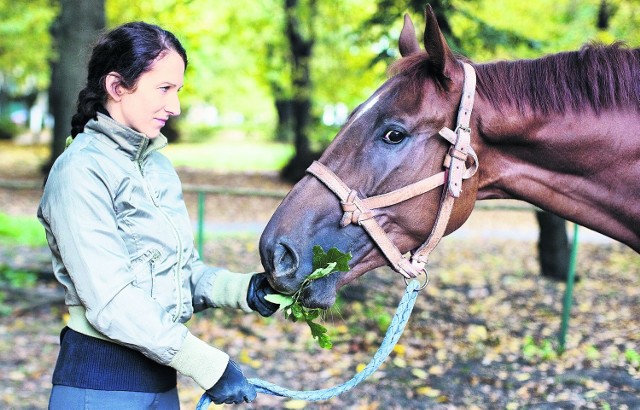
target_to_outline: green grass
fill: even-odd
[[[235,140],[221,140],[204,143],[177,143],[171,144],[162,151],[172,162],[175,167],[183,167],[204,168],[219,171],[278,171],[283,167],[293,154],[293,146],[289,144]]]
[[[37,219],[34,217],[11,216],[0,212],[0,244],[5,243],[10,243],[14,245],[41,246],[46,246],[47,243],[44,229]]]

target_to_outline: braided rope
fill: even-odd
[[[417,280],[412,280],[408,282],[405,293],[400,302],[393,318],[379,349],[366,367],[351,379],[335,387],[317,390],[307,391],[299,391],[287,389],[263,380],[256,378],[249,379],[249,382],[255,386],[257,392],[276,396],[285,397],[307,401],[316,401],[327,400],[353,388],[377,370],[382,363],[389,355],[398,341],[403,332],[415,304],[420,284]],[[210,397],[205,393],[201,398],[195,410],[206,410],[211,403]]]

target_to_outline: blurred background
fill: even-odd
[[[186,201],[207,262],[241,272],[261,270],[257,247],[259,234],[284,195],[333,138],[351,111],[384,82],[389,64],[398,58],[397,43],[404,13],[409,13],[421,38],[426,1],[372,0],[0,0],[0,409],[46,409],[60,330],[66,319],[61,287],[52,279],[49,252],[35,214],[44,176],[64,147],[79,90],[83,87],[87,56],[100,33],[128,21],[143,20],[173,31],[188,51],[189,63],[181,96],[182,114],[162,130],[172,143],[162,151],[172,160],[184,184]],[[432,283],[419,298],[413,316],[393,356],[370,381],[337,398],[317,404],[260,396],[248,409],[348,409],[640,408],[640,257],[629,248],[593,232],[582,230],[572,317],[565,354],[559,355],[556,337],[560,324],[564,283],[544,277],[566,278],[569,248],[574,241],[563,220],[523,205],[477,209],[463,228],[444,240],[430,259]],[[194,333],[237,358],[247,374],[297,389],[324,388],[346,380],[369,360],[383,336],[404,286],[395,273],[383,268],[367,274],[344,290],[325,319],[335,347],[330,351],[318,348],[305,326],[285,322],[282,317],[265,319],[224,311],[206,312],[188,324]],[[589,42],[640,44],[640,0],[435,0],[430,2],[451,48],[476,62],[535,57],[576,49]],[[183,409],[193,409],[202,391],[186,378],[179,379]],[[553,236],[551,249],[539,248],[542,233]]]
[[[375,0],[346,0],[338,2],[318,0],[237,0],[232,2],[205,0],[0,0],[0,140],[49,148],[48,153],[41,152],[43,172],[63,149],[78,92],[85,80],[85,65],[93,42],[102,31],[128,21],[142,20],[160,25],[176,34],[186,47],[190,60],[181,97],[183,114],[164,130],[169,138],[185,146],[175,152],[176,165],[280,170],[289,163],[290,168],[282,175],[294,182],[307,163],[329,143],[350,112],[385,80],[388,64],[398,58],[397,41],[404,13],[410,13],[421,37],[425,1]],[[589,40],[609,43],[619,40],[635,46],[640,40],[638,28],[640,2],[632,0],[542,0],[538,1],[438,0],[430,2],[451,48],[477,62],[499,59],[532,58],[548,53],[576,49]],[[189,145],[231,140],[244,150],[246,143],[264,147],[244,161],[228,155],[203,158],[188,151]]]

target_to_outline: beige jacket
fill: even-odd
[[[151,359],[174,368],[185,375],[193,377],[204,389],[211,388],[223,373],[229,356],[191,335],[185,325],[193,313],[209,307],[233,307],[251,312],[245,298],[251,274],[236,274],[223,269],[205,266],[194,247],[191,224],[183,199],[180,180],[169,160],[157,151],[168,144],[164,135],[151,139],[122,125],[105,115],[98,114],[98,119],[89,121],[84,130],[56,161],[48,178],[38,211],[38,216],[45,229],[51,251],[55,276],[67,291],[65,297],[70,313],[69,327],[79,332],[112,341],[138,350]]]

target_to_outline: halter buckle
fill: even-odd
[[[458,124],[456,129],[455,132],[457,134],[459,130],[467,133],[471,133],[471,128]]]

